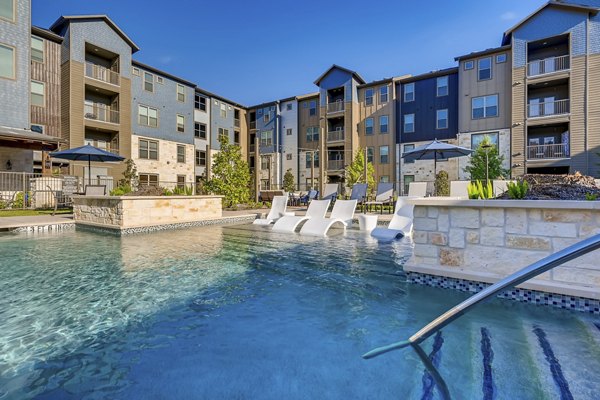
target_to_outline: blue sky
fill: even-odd
[[[133,56],[138,60],[196,83],[203,88],[246,105],[250,105],[316,91],[313,81],[333,63],[356,70],[368,81],[406,74],[417,74],[453,66],[455,56],[498,46],[503,32],[544,3],[540,0],[467,0],[445,1],[401,0],[373,0],[369,2],[350,0],[235,0],[231,1],[178,0],[33,0],[32,23],[47,28],[61,15],[78,14],[108,14],[142,49]]]

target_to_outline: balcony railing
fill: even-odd
[[[529,77],[543,75],[565,70],[568,70],[570,67],[570,59],[569,55],[562,55],[564,56],[550,57],[545,59],[532,61],[528,63],[527,69]]]
[[[119,148],[118,143],[104,141],[100,140],[89,139],[85,138],[85,144],[89,144],[93,146],[107,151],[115,154],[119,154]]]
[[[569,148],[568,143],[561,143],[559,144],[555,144],[535,145],[527,146],[527,152],[528,160],[552,159],[561,158],[569,158]]]
[[[532,103],[528,104],[528,117],[531,118],[567,114],[570,112],[569,99],[559,100],[546,102]]]
[[[344,169],[344,160],[330,160],[328,163],[328,170],[335,171]]]
[[[344,141],[344,130],[337,130],[333,131],[329,131],[328,134],[327,138],[328,142],[331,142]]]
[[[85,69],[85,73],[87,77],[98,80],[115,85],[119,86],[119,80],[120,74],[100,65],[91,63],[92,62],[86,62]]]
[[[119,111],[113,109],[109,106],[99,103],[94,103],[90,104],[88,103],[84,105],[84,117],[89,120],[93,120],[111,123],[119,124],[120,119],[119,115]]]
[[[256,121],[250,121],[249,125],[251,130],[256,129]]]
[[[342,112],[345,109],[343,101],[335,101],[337,102],[329,103],[328,102],[327,108],[327,112],[330,113]]]
[[[255,146],[254,144],[250,144],[249,147],[249,151],[250,153],[254,153],[255,151]]]
[[[234,126],[236,127],[240,127],[240,120],[238,119],[234,119]]]

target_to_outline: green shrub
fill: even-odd
[[[484,185],[480,179],[474,182],[470,182],[467,188],[469,199],[489,199],[494,198],[493,191],[493,186],[491,181],[489,181]]]
[[[437,175],[435,181],[435,196],[450,196],[449,177],[447,171],[440,171]]]
[[[110,191],[110,195],[113,196],[123,196],[132,192],[132,189],[130,185],[126,184],[119,186]]]
[[[16,209],[20,209],[24,208],[29,205],[27,204],[26,203],[26,197],[28,201],[31,197],[31,195],[28,191],[27,196],[25,196],[24,192],[18,192],[15,197],[15,199],[13,203],[11,208]]]
[[[588,201],[594,201],[598,199],[598,194],[586,193],[585,195],[585,199]]]
[[[510,199],[523,199],[526,195],[528,191],[529,187],[528,182],[524,180],[520,180],[515,182],[509,182],[507,185],[507,189],[508,195]]]
[[[0,200],[0,209],[6,209],[8,206],[7,202],[3,201],[4,200]]]
[[[182,187],[176,186],[173,190],[170,195],[189,196],[193,195],[194,191],[193,186],[186,186]]]

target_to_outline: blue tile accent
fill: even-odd
[[[563,374],[561,366],[558,359],[556,358],[543,330],[536,325],[533,330],[537,337],[540,345],[549,364],[553,378],[559,390],[561,400],[573,400],[573,397],[570,391],[568,383]]]
[[[438,331],[435,336],[432,350],[430,354],[429,353],[429,358],[432,362],[435,368],[438,368],[441,356],[441,348],[444,342],[441,331]],[[422,380],[423,386],[423,394],[421,398],[423,400],[433,400],[433,390],[435,386],[435,382],[433,378],[430,373],[426,370],[424,373]]]
[[[492,371],[492,366],[494,354],[491,345],[491,337],[487,328],[483,327],[482,326],[481,331],[482,338],[481,339],[481,350],[483,357],[483,385],[482,389],[483,393],[483,400],[494,400],[494,385]]]

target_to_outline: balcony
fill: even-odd
[[[252,130],[256,130],[256,121],[250,121],[249,126],[250,129]]]
[[[560,144],[555,144],[533,145],[527,146],[527,160],[539,160],[552,159],[569,158],[569,147],[568,143],[558,143]]]
[[[255,144],[250,144],[249,147],[249,151],[250,153],[254,153],[255,151]]]
[[[341,112],[345,111],[345,105],[343,101],[339,100],[339,101],[332,102],[327,104],[327,113],[330,114]]]
[[[344,170],[344,160],[330,160],[328,163],[328,170],[331,171],[335,171]]]
[[[562,99],[564,100],[559,100],[543,102],[536,101],[528,103],[528,118],[534,118],[567,114],[570,112],[570,103],[569,99]]]
[[[564,55],[562,56],[550,57],[548,58],[537,60],[532,61],[527,64],[527,73],[528,77],[534,77],[553,73],[563,71],[570,70],[570,55]]]
[[[94,79],[114,85],[118,86],[120,79],[120,74],[105,67],[100,65],[89,62],[85,62],[85,76]]]
[[[111,107],[104,104],[98,103],[91,103],[87,102],[84,106],[84,115],[85,119],[115,124],[119,124],[120,120],[119,111],[111,108]]]
[[[329,131],[328,134],[327,139],[328,143],[344,141],[344,131],[345,130],[341,129],[339,130]]]
[[[240,120],[238,119],[234,119],[234,126],[236,127],[240,127]]]
[[[119,147],[117,142],[108,142],[104,140],[99,140],[86,138],[85,140],[85,144],[88,144],[115,154],[119,154]]]

